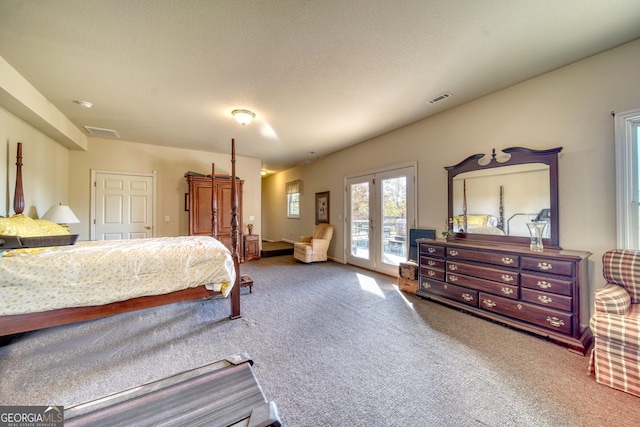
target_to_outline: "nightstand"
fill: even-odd
[[[243,237],[244,241],[244,256],[245,262],[248,261],[260,259],[260,239],[259,235],[252,234],[250,235],[245,234]]]

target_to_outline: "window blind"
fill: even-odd
[[[286,194],[290,194],[301,193],[302,191],[302,181],[300,180],[294,180],[296,181],[287,182],[286,185]]]

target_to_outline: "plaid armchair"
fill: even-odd
[[[640,397],[640,251],[626,250],[610,250],[603,255],[603,274],[607,284],[594,293],[595,311],[590,321],[590,326],[594,336],[594,347],[591,354],[589,373],[594,373],[597,382]]]

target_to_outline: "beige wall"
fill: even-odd
[[[543,149],[564,146],[559,162],[560,243],[563,248],[590,251],[590,291],[602,285],[600,260],[603,252],[616,246],[615,201],[614,127],[611,111],[623,112],[640,107],[640,87],[637,76],[640,69],[640,40],[586,59],[349,148],[307,165],[291,169],[267,178],[263,181],[263,228],[265,237],[272,240],[293,239],[312,230],[314,225],[314,192],[331,190],[331,221],[337,228],[328,256],[344,261],[344,226],[338,216],[344,216],[344,177],[358,172],[418,160],[418,226],[444,231],[447,214],[446,172],[442,167],[455,164],[470,155],[513,146]],[[285,214],[284,182],[300,178],[304,184],[300,220],[287,220]]]
[[[184,210],[184,195],[188,190],[184,174],[188,171],[211,174],[211,163],[215,163],[217,174],[230,174],[231,168],[230,153],[220,154],[166,147],[109,139],[89,138],[87,152],[69,151],[69,190],[71,207],[82,221],[80,225],[72,226],[71,231],[80,234],[80,239],[87,240],[90,234],[91,188],[91,170],[97,170],[118,172],[157,173],[157,186],[156,237],[175,236],[188,234],[188,214]],[[244,180],[243,215],[244,233],[246,233],[246,224],[251,222],[255,225],[254,234],[261,233],[261,215],[260,211],[261,195],[261,160],[253,158],[236,156],[236,174]],[[172,219],[168,222],[164,221],[167,214]],[[249,221],[250,216],[256,217],[253,221]]]
[[[68,149],[7,111],[0,107],[0,140],[2,144],[0,151],[0,216],[14,215],[13,205],[16,170],[16,160],[17,142],[22,142],[23,166],[22,170],[25,201],[25,208],[24,213],[34,218],[39,218],[54,204],[68,204]]]

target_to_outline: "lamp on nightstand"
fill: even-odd
[[[68,229],[69,228],[68,224],[80,223],[80,221],[70,208],[69,206],[61,205],[53,205],[45,214],[42,218],[56,223]]]

